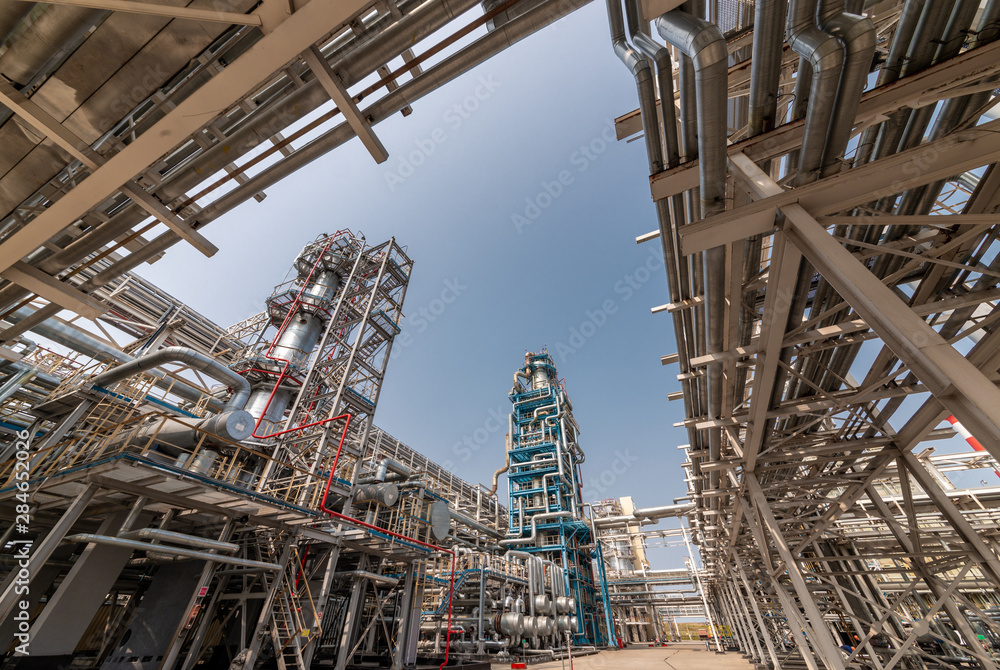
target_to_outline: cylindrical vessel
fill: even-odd
[[[547,615],[552,613],[552,602],[548,595],[538,595],[534,597],[534,610],[536,614]]]
[[[355,493],[354,502],[356,504],[374,501],[390,507],[396,504],[399,499],[399,489],[394,483],[385,483],[383,484],[377,484],[359,485],[354,488]]]

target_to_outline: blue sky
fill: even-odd
[[[415,103],[410,117],[395,116],[375,127],[391,158],[377,166],[356,139],[270,189],[263,203],[250,201],[204,229],[222,250],[209,260],[187,246],[178,246],[158,262],[138,271],[220,324],[233,323],[257,312],[302,245],[317,235],[344,227],[363,231],[371,243],[395,235],[416,261],[404,309],[406,316],[376,414],[376,424],[471,482],[487,482],[504,460],[504,429],[489,431],[491,415],[506,416],[513,371],[523,363],[524,350],[548,346],[572,397],[587,459],[583,469],[587,499],[632,495],[640,506],[666,504],[685,493],[679,445],[687,436],[671,425],[682,418],[682,407],[665,396],[678,388],[675,366],[661,367],[659,357],[675,350],[668,316],[650,314],[650,307],[669,301],[658,246],[637,246],[634,237],[655,227],[643,142],[614,142],[613,119],[637,106],[633,80],[611,50],[603,3],[592,3]]]

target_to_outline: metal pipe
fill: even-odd
[[[505,535],[497,530],[484,525],[473,519],[454,510],[449,509],[450,517],[462,524],[475,529],[483,533],[499,539],[505,537]]]
[[[656,519],[673,516],[683,516],[694,509],[695,505],[691,503],[680,504],[634,509],[633,516],[640,518]]]
[[[375,477],[375,482],[380,482],[384,481],[390,470],[406,479],[410,477],[411,473],[410,469],[397,461],[389,458],[382,458],[379,462],[377,471]]]
[[[837,38],[820,29],[816,22],[817,0],[791,0],[787,20],[787,32],[789,45],[800,57],[799,77],[802,82],[809,81],[808,101],[796,100],[797,105],[806,107],[806,119],[802,144],[798,159],[798,172],[795,185],[803,185],[816,180],[823,163],[824,150],[830,131],[839,85],[844,64],[844,48]],[[797,94],[805,94],[805,84],[796,87]]]
[[[334,578],[363,578],[390,586],[397,586],[399,579],[362,570],[352,570],[350,571],[342,571],[334,573]]]
[[[280,566],[275,564],[204,552],[184,548],[153,544],[121,538],[90,533],[84,533],[66,537],[63,541],[73,543],[89,543],[109,545],[137,550],[171,555],[251,568],[257,568],[275,571],[279,570]]]
[[[694,96],[696,100],[700,192],[700,217],[705,218],[725,210],[728,156],[726,147],[727,129],[726,115],[727,101],[728,51],[725,40],[717,26],[676,8],[658,18],[656,24],[660,35],[688,57],[694,72]],[[726,306],[725,300],[724,273],[717,270],[725,266],[725,248],[720,246],[705,251],[701,268],[705,299],[706,348],[709,354],[722,352]],[[712,362],[707,369],[707,384],[702,384],[699,392],[707,406],[702,408],[712,418],[721,418],[723,395],[723,371],[721,362]],[[721,455],[721,429],[713,428],[708,430],[709,458],[716,461]],[[692,91],[689,86],[682,90],[682,104],[690,108]],[[712,471],[709,475],[710,488],[718,488],[718,471]],[[717,504],[717,499],[713,498],[712,506]]]
[[[124,364],[136,359],[105,343],[55,319],[49,319],[32,327],[30,331],[70,349],[84,354],[96,360],[113,361]],[[204,392],[180,380],[176,380],[157,370],[148,370],[149,374],[157,378],[156,386],[169,389],[172,393],[193,403],[199,403],[205,396]],[[35,310],[29,307],[23,307],[7,316],[7,320],[15,324],[34,314]],[[219,399],[209,398],[207,407],[216,411],[222,410],[224,405]]]
[[[552,519],[561,518],[572,517],[572,513],[565,511],[558,512],[548,512],[531,516],[531,534],[526,538],[510,538],[500,541],[499,544],[504,547],[511,545],[533,543],[537,535],[537,522],[540,520],[544,521]]]
[[[158,528],[145,528],[121,533],[117,536],[125,539],[138,540],[147,539],[158,540],[191,546],[203,549],[215,550],[233,553],[239,551],[240,546],[236,544],[166,530]],[[162,545],[157,545],[158,549]]]
[[[859,104],[874,56],[877,36],[873,22],[867,18],[837,10],[837,5],[844,5],[836,0],[820,0],[820,28],[839,39],[843,43],[844,53],[843,71],[837,90],[828,138],[823,152],[821,176],[825,177],[839,172],[850,137]]]
[[[749,135],[752,137],[771,130],[776,126],[777,106],[779,92],[780,72],[787,4],[786,0],[758,0],[755,9],[748,115],[749,121]]]
[[[251,388],[247,381],[212,358],[187,347],[167,347],[112,368],[94,377],[90,382],[95,386],[105,387],[143,371],[158,367],[165,363],[184,363],[231,387],[233,392],[229,400],[223,407],[224,413],[242,409],[250,396]]]

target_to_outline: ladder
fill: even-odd
[[[279,588],[272,602],[270,614],[270,623],[268,632],[274,651],[279,670],[306,670],[307,666],[303,654],[306,647],[319,636],[318,623],[311,628],[303,614],[303,606],[309,608],[313,612],[312,621],[319,621],[308,586],[308,579],[302,576],[303,593],[299,593],[298,584],[301,561],[297,547],[293,547],[283,567],[281,578],[271,582],[265,577],[267,588]]]

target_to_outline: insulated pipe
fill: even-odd
[[[650,66],[646,59],[626,42],[626,27],[622,14],[620,0],[607,0],[607,6],[612,45],[617,56],[633,75],[637,89],[642,126],[646,131],[644,135],[651,174],[663,170],[663,156],[656,107],[655,93]],[[663,49],[647,38],[642,45],[655,54],[659,63],[669,65],[669,53],[660,53]],[[630,10],[629,15],[629,27],[633,37],[641,32],[638,28],[638,17]],[[665,108],[673,102],[662,99],[661,106]]]
[[[870,19],[841,11],[836,11],[836,5],[844,4],[835,0],[821,0],[820,8],[821,18],[820,27],[843,42],[845,53],[843,71],[838,87],[831,121],[830,132],[823,153],[821,176],[825,177],[839,172],[851,134],[859,103],[865,86],[876,48],[876,33],[874,25]]]
[[[727,178],[726,117],[727,101],[728,51],[725,40],[717,26],[680,10],[671,10],[656,20],[657,30],[663,38],[689,57],[694,73],[694,87],[696,96],[701,218],[705,218],[724,211]],[[725,266],[725,248],[720,246],[705,251],[702,267],[705,290],[705,311],[707,330],[707,354],[722,352],[725,308],[724,273],[717,271]],[[722,418],[723,374],[721,361],[709,364],[707,371],[707,389],[702,385],[702,392],[707,402],[707,413],[710,418]],[[709,432],[709,458],[716,461],[721,455],[721,428],[711,428]],[[719,475],[716,470],[709,474],[710,487],[717,488]],[[690,104],[690,88],[682,92],[682,104]]]
[[[537,524],[539,520],[544,521],[559,518],[572,518],[572,513],[566,511],[548,512],[531,516],[531,534],[526,538],[509,538],[498,542],[502,546],[532,543],[535,541],[537,534]]]
[[[528,575],[529,595],[528,600],[530,616],[535,617],[534,606],[534,596],[536,593],[536,570],[535,565],[538,558],[532,554],[527,552],[515,550],[508,550],[504,556],[504,560],[509,560],[513,556],[523,558],[528,569]]]
[[[643,508],[633,510],[633,517],[655,519],[674,516],[675,517],[684,516],[695,508],[695,504],[688,503],[684,504],[680,504]]]
[[[407,467],[395,460],[388,458],[384,458],[379,461],[377,471],[375,477],[376,482],[384,482],[390,470],[395,473],[401,476],[405,479],[411,477],[411,471]]]
[[[154,544],[116,537],[87,533],[68,536],[63,542],[74,543],[89,543],[109,545],[156,553],[203,560],[236,566],[274,571],[281,570],[281,565],[204,552],[178,547]]]
[[[451,518],[462,524],[498,539],[506,536],[494,529],[490,528],[467,516],[453,510],[448,510]]]
[[[251,388],[247,381],[215,360],[192,349],[184,347],[167,347],[106,371],[94,377],[90,382],[95,386],[104,387],[143,371],[158,367],[165,363],[184,363],[233,388],[233,394],[223,408],[224,412],[239,410],[244,406],[250,396]]]
[[[346,579],[351,578],[363,578],[389,586],[396,586],[400,580],[395,578],[366,571],[360,570],[353,570],[351,571],[343,571],[334,573],[334,577]]]
[[[757,0],[755,11],[748,114],[749,120],[749,136],[754,136],[775,129],[780,78],[780,71],[787,5],[786,0]]]
[[[804,133],[798,160],[798,172],[795,183],[799,186],[816,181],[823,163],[824,150],[830,133],[832,117],[844,63],[844,48],[836,37],[820,29],[816,23],[817,0],[791,0],[787,21],[787,31],[789,46],[800,56],[799,77],[802,82],[807,82],[806,76],[811,75]],[[804,93],[804,86],[795,88],[797,92]],[[796,100],[797,107],[805,101]]]
[[[505,464],[494,473],[492,479],[492,485],[489,491],[489,495],[495,495],[497,491],[499,479],[500,475],[508,471],[510,466],[510,451],[511,447],[510,438],[511,432],[509,431],[505,437],[505,452],[506,456],[505,460]],[[508,416],[509,426],[512,426],[512,414]]]
[[[215,550],[233,553],[239,551],[240,546],[236,544],[180,533],[165,530],[158,528],[144,528],[119,534],[119,538],[134,540],[156,540],[178,544],[182,544],[202,549]]]
[[[61,345],[97,360],[114,361],[124,364],[136,359],[113,347],[54,319],[48,319],[33,327],[31,331]],[[182,381],[167,377],[163,372],[153,369],[148,372],[157,378],[155,385],[162,388],[168,388],[172,393],[193,403],[199,403],[205,395],[204,392]],[[29,307],[24,307],[6,316],[7,320],[15,324],[32,315],[35,311]],[[216,411],[221,411],[224,407],[222,402],[213,398],[209,398],[208,407]]]
[[[625,0],[627,23],[633,42],[638,49],[653,59],[656,65],[660,96],[664,147],[665,153],[661,151],[660,142],[647,142],[647,157],[650,174],[655,174],[660,167],[674,167],[679,164],[682,145],[678,141],[676,109],[674,105],[673,68],[670,52],[648,37],[639,27],[641,12],[638,0]],[[655,203],[669,294],[672,303],[691,298],[690,261],[700,267],[700,255],[689,260],[678,255],[678,230],[688,221],[685,209],[685,195],[677,194],[668,201],[658,199]],[[694,354],[694,332],[691,327],[692,315],[687,309],[672,312],[673,327],[678,336],[678,350],[682,374],[690,372],[689,360]],[[681,103],[687,113],[685,117],[685,159],[694,159],[696,138],[692,132],[690,138],[687,133],[693,127],[689,120],[694,117],[692,95],[682,95]],[[684,406],[686,419],[700,413],[692,406],[696,381],[686,379],[683,383],[685,390]],[[612,31],[612,43],[616,46],[619,33],[617,27],[621,22],[619,5],[608,3],[609,22],[616,26]],[[648,120],[656,121],[655,108],[651,110],[640,109],[646,134],[659,134],[659,125],[645,126]],[[681,64],[682,89],[690,93],[683,83],[692,83],[691,76],[684,77],[690,68],[690,60],[684,57]],[[640,102],[646,101],[651,96],[643,90],[646,85],[642,79],[636,80]],[[694,429],[689,427],[688,431],[690,443],[694,444],[698,441]],[[695,311],[694,320],[699,323],[701,311]],[[586,460],[581,448],[580,453],[579,464]],[[630,67],[631,61],[627,59],[623,63]]]
[[[10,397],[35,376],[36,372],[35,368],[28,366],[24,366],[23,369],[16,370],[0,387],[0,402],[2,402]]]

